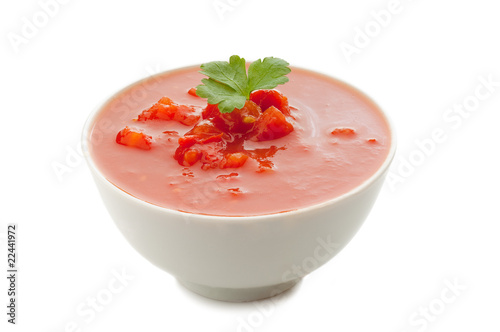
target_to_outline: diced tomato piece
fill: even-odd
[[[201,160],[203,169],[218,167],[224,156],[222,152],[227,146],[226,140],[230,139],[230,136],[221,131],[220,129],[216,128],[212,122],[208,120],[204,120],[198,124],[191,130],[182,137],[179,138],[179,145],[173,157],[182,165],[187,166],[193,165],[189,162],[195,163],[197,160]],[[199,152],[197,159],[193,157],[195,153],[190,150],[194,150]]]
[[[207,104],[207,106],[202,112],[203,119],[205,119],[214,118],[220,112],[218,108],[218,105],[214,104]]]
[[[167,105],[160,103],[155,103],[157,104],[152,105],[149,109],[145,110],[140,114],[138,116],[138,121],[145,121],[157,119],[166,120],[172,120],[174,115],[174,111],[175,111],[172,107],[168,107],[171,105]]]
[[[157,103],[158,104],[155,104],[148,109],[143,111],[142,113],[138,115],[138,121],[145,121],[153,119],[158,119],[158,112],[164,109],[166,107],[162,105]]]
[[[196,93],[196,88],[191,88],[190,90],[189,88],[188,94],[189,94],[195,97],[199,97]]]
[[[231,153],[227,154],[225,158],[225,162],[221,164],[221,168],[236,168],[240,167],[244,165],[248,158],[247,154],[237,152],[239,153]]]
[[[259,170],[270,169],[274,166],[270,159],[278,149],[274,145],[269,151],[245,150],[243,146],[245,139],[251,139],[255,141],[266,141],[276,139],[284,136],[295,130],[286,115],[290,115],[290,109],[287,98],[275,90],[260,90],[251,94],[251,100],[247,100],[241,109],[235,109],[229,113],[221,113],[217,105],[208,104],[202,113],[203,120],[196,123],[194,127],[183,136],[179,138],[179,146],[175,152],[174,157],[182,166],[190,166],[200,161],[202,169],[219,168],[237,168],[243,166],[249,157],[256,160],[259,164]],[[179,109],[186,106],[171,104],[164,107],[175,107]],[[195,93],[194,89],[190,89],[190,93]]]
[[[201,117],[200,113],[196,111],[195,107],[191,106],[181,105],[179,105],[176,111],[173,119],[185,125],[191,126],[192,125],[196,124],[201,118]]]
[[[218,128],[209,120],[203,120],[186,133],[186,135],[187,135],[210,136],[215,135],[222,133],[222,131]]]
[[[224,134],[225,133],[221,133],[219,134],[210,136],[202,138],[199,138],[198,142],[201,144],[206,144],[214,142],[218,142],[221,141]]]
[[[367,142],[373,144],[377,143],[377,140],[375,138],[371,138],[367,140]]]
[[[221,141],[222,142],[213,142],[205,144],[196,144],[187,149],[180,146],[177,150],[174,157],[182,166],[191,166],[200,160],[203,169],[218,168],[224,169],[225,168],[237,168],[243,166],[248,158],[246,154],[238,152],[234,153],[226,153],[226,143]]]
[[[141,132],[133,131],[127,126],[117,134],[116,138],[116,142],[123,145],[134,147],[146,150],[150,150],[152,142],[152,137]]]
[[[275,107],[271,106],[265,111],[257,121],[254,129],[249,135],[249,139],[256,141],[265,141],[272,140],[288,135],[294,129],[292,124],[288,122],[284,114]]]
[[[201,152],[197,150],[193,149],[188,149],[190,150],[185,151],[183,158],[184,163],[182,164],[186,165],[186,164],[190,166],[196,163],[201,157]]]
[[[224,151],[228,145],[222,141],[220,142],[216,142],[200,145],[200,149],[202,153],[201,161],[202,163],[202,169],[219,168],[221,163],[224,159]]]
[[[211,119],[215,125],[217,127],[223,131],[238,135],[239,134],[245,134],[252,130],[257,120],[261,113],[261,109],[257,104],[252,101],[248,100],[241,109],[235,109],[229,113],[221,113],[216,105],[208,105],[203,112],[203,117],[206,119]]]
[[[207,143],[211,141],[215,141],[219,140],[223,137],[228,140],[230,139],[230,135],[225,133],[214,125],[210,120],[204,120],[199,122],[196,126],[185,134],[185,136],[195,136],[200,143]],[[219,138],[212,138],[217,137]]]
[[[174,103],[170,98],[166,97],[162,97],[158,102],[160,104],[169,106],[174,105]]]
[[[178,138],[179,146],[175,154],[175,158],[183,165],[183,156],[187,150],[196,144],[201,145],[222,141],[224,133],[217,128],[209,121],[205,120],[200,123],[182,137]]]
[[[346,137],[355,135],[356,133],[354,129],[350,128],[343,127],[341,128],[335,128],[331,133],[332,135],[341,136],[346,136]]]
[[[178,143],[179,143],[179,147],[181,147],[185,149],[190,147],[197,143],[198,142],[197,137],[193,135],[188,135],[190,136],[184,136],[179,138]]]
[[[264,90],[257,90],[252,92],[249,99],[259,105],[262,110],[267,110],[269,107],[274,106],[279,110],[285,115],[290,116],[290,109],[287,97],[282,94],[276,90],[268,90],[262,89]]]
[[[173,102],[170,98],[166,97],[162,97],[157,103],[153,105],[148,109],[143,111],[138,117],[138,121],[145,121],[158,119],[159,120],[174,120],[186,125],[190,126],[196,124],[201,118],[200,112],[194,106],[180,105]]]

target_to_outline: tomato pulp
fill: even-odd
[[[269,138],[265,130],[256,131],[239,145],[239,150],[225,154],[223,163],[209,168],[200,161],[200,155],[190,147],[201,142],[188,142],[193,125],[202,123],[203,116],[213,111],[204,99],[197,97],[192,88],[198,85],[204,76],[198,72],[199,67],[190,67],[157,75],[126,88],[106,104],[96,117],[91,133],[89,150],[98,169],[115,186],[141,200],[163,207],[186,212],[222,216],[245,216],[271,214],[304,208],[335,198],[359,186],[377,171],[387,157],[391,142],[389,125],[379,108],[361,92],[342,82],[307,70],[292,68],[288,83],[277,88],[288,100],[289,107],[273,104],[267,96],[253,96],[268,116],[261,116],[258,121],[275,121],[284,113],[294,127],[286,125],[279,127],[286,135]],[[211,133],[207,146],[214,145],[223,134]],[[247,124],[243,121],[236,130],[243,130]],[[249,116],[255,112],[251,106],[248,111]],[[179,152],[184,143],[190,146]],[[183,113],[174,113],[179,108]]]

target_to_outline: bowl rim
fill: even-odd
[[[397,145],[395,128],[393,123],[386,113],[372,97],[351,84],[345,81],[324,73],[297,66],[290,66],[291,70],[296,69],[301,70],[333,80],[345,85],[365,98],[375,106],[387,124],[389,129],[390,147],[384,161],[379,167],[376,172],[360,184],[342,195],[333,198],[316,204],[288,211],[254,215],[233,216],[215,215],[182,211],[160,206],[143,200],[126,192],[115,185],[104,176],[92,159],[89,149],[89,139],[91,135],[91,130],[97,117],[106,106],[118,96],[132,87],[166,74],[193,68],[199,68],[200,64],[196,64],[163,71],[132,82],[98,104],[88,116],[83,128],[81,136],[81,146],[84,157],[88,166],[91,170],[93,174],[98,176],[102,182],[114,192],[127,199],[131,199],[138,204],[147,208],[153,209],[159,212],[168,213],[192,220],[195,218],[209,222],[220,221],[225,221],[233,223],[238,222],[260,221],[272,219],[278,219],[295,216],[312,212],[318,210],[345,200],[360,193],[369,187],[381,177],[385,174],[393,160],[395,155]]]

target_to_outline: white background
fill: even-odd
[[[6,323],[7,279],[0,281],[0,331],[39,331],[44,332],[89,331],[499,331],[500,293],[499,160],[500,53],[498,8],[492,0],[457,1],[401,0],[396,14],[381,28],[371,14],[389,7],[389,0],[367,1],[206,0],[188,1],[71,1],[48,8],[52,15],[46,21],[40,1],[3,1],[0,6],[1,184],[0,232],[2,272],[6,270],[6,223],[19,223],[19,270],[18,325]],[[258,303],[230,304],[204,299],[183,289],[175,279],[140,257],[119,234],[102,203],[84,162],[76,156],[81,130],[88,114],[109,96],[130,83],[155,72],[213,60],[226,60],[234,53],[251,60],[268,56],[282,57],[293,65],[317,70],[345,80],[371,95],[388,112],[398,130],[399,149],[388,181],[364,226],[345,250],[280,299]],[[104,296],[109,283],[114,281],[114,273],[124,273],[131,278],[95,315],[77,313],[91,297]],[[452,121],[449,109],[467,102],[470,110]],[[341,45],[353,44],[357,35],[359,49],[349,57],[342,53]],[[479,77],[497,82],[487,97]],[[434,130],[441,131],[445,141],[429,144]],[[358,31],[367,27],[372,35],[363,45]],[[53,166],[62,164],[70,168],[58,178]],[[415,141],[427,142],[425,156]],[[29,30],[27,21],[40,25],[37,31]],[[475,89],[484,93],[476,106]],[[214,5],[231,6],[217,11]]]

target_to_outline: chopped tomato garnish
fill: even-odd
[[[229,136],[214,126],[212,122],[205,120],[199,123],[182,137],[179,138],[179,145],[173,157],[182,165],[187,166],[191,166],[199,160],[202,162],[204,169],[209,168],[216,168],[223,159],[224,155],[222,151],[226,148],[227,144],[225,139],[224,141],[222,136],[226,135],[226,139],[229,139]],[[193,151],[197,152],[196,156]]]
[[[170,106],[175,104],[170,98],[166,97],[162,97],[158,102],[160,104]]]
[[[189,88],[188,94],[189,94],[195,97],[199,97],[196,93],[196,88],[191,88],[190,90]]]
[[[217,142],[222,140],[223,133],[221,133],[219,134],[210,136],[198,139],[200,144],[205,144],[213,142]]]
[[[190,166],[194,164],[198,161],[201,161],[203,169],[214,168],[234,168],[241,167],[249,157],[243,153],[236,152],[232,153],[227,153],[228,135],[217,128],[209,120],[204,120],[185,135],[179,139],[179,146],[176,151],[174,157],[181,165]],[[225,139],[222,138],[225,134]]]
[[[190,166],[194,164],[201,158],[201,154],[200,151],[193,149],[189,149],[184,153],[183,162],[184,160],[184,165],[187,164]]]
[[[219,142],[214,142],[201,145],[197,145],[201,152],[202,156],[200,160],[202,164],[202,169],[219,168],[224,159],[224,152],[227,146],[227,144],[223,141]]]
[[[351,128],[347,128],[341,127],[343,128],[335,128],[331,133],[332,135],[343,136],[352,136],[356,134],[355,130]]]
[[[201,118],[200,112],[197,108],[193,106],[181,105],[174,103],[171,99],[166,97],[162,97],[159,101],[148,109],[143,111],[138,117],[138,121],[159,120],[174,120],[186,125],[190,126],[196,124]]]
[[[276,90],[257,90],[252,92],[250,96],[250,100],[256,103],[264,111],[268,109],[269,107],[274,106],[279,110],[285,115],[290,115],[290,109],[287,97],[282,94]]]
[[[189,131],[185,134],[188,135],[193,135],[201,137],[205,137],[217,135],[222,134],[220,133],[224,134],[222,130],[216,127],[212,122],[208,120],[205,120],[200,122]]]
[[[249,99],[241,109],[235,109],[230,113],[221,113],[216,105],[208,105],[203,112],[204,119],[211,119],[216,127],[226,132],[238,135],[246,134],[253,129],[255,123],[261,114],[261,109],[257,104],[250,100]]]
[[[237,168],[243,166],[243,164],[247,161],[248,157],[246,154],[242,153],[231,153],[226,155],[225,159],[225,163],[221,164],[221,168]]]
[[[189,135],[191,136],[186,136],[180,137],[178,141],[179,145],[179,147],[181,147],[185,149],[190,147],[197,143],[197,137],[193,135]]]
[[[116,142],[123,145],[134,147],[146,150],[150,150],[152,142],[152,137],[141,132],[133,131],[127,126],[117,134],[116,138]]]
[[[282,137],[293,131],[293,125],[286,119],[290,114],[290,108],[287,98],[276,90],[258,90],[251,93],[250,98],[241,109],[235,109],[229,113],[221,113],[217,105],[209,104],[202,111],[194,106],[176,104],[173,100],[167,97],[163,97],[148,109],[144,110],[138,117],[137,121],[164,120],[174,120],[186,125],[194,127],[177,140],[179,145],[174,154],[174,158],[183,166],[191,166],[199,162],[202,164],[202,169],[217,168],[237,168],[243,166],[250,157],[258,162],[260,170],[273,168],[273,163],[268,159],[273,155],[265,156],[261,155],[264,151],[250,150],[244,150],[244,141],[248,139],[256,141],[267,141]],[[152,138],[144,133],[134,131],[127,127],[118,133],[116,140],[119,144],[150,150]],[[166,129],[163,133],[169,136],[177,136],[178,132]],[[196,96],[196,88],[192,88],[187,91],[191,96]]]
[[[294,129],[292,124],[288,122],[284,114],[275,107],[271,106],[265,111],[257,121],[254,129],[249,135],[250,139],[256,141],[265,141],[272,140],[288,135]]]
[[[218,115],[216,114],[220,112],[217,105],[215,104],[207,104],[206,108],[204,110],[203,108],[202,115],[203,119],[206,119],[213,118]]]

